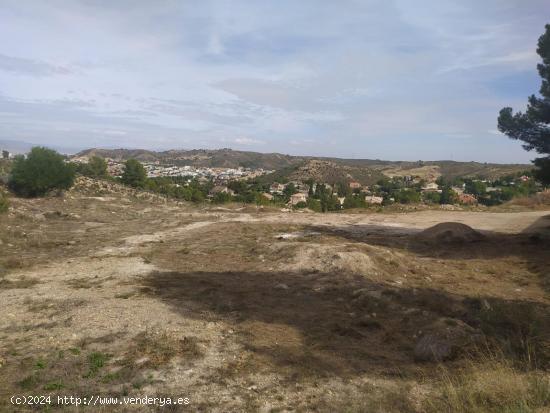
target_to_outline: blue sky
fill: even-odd
[[[550,21],[550,3],[546,0],[472,0],[450,1],[370,0],[356,1],[308,0],[216,1],[60,0],[40,1],[3,0],[0,9],[0,129],[0,140],[16,140],[70,147],[125,147],[154,149],[231,147],[235,149],[296,154],[401,160],[428,160],[445,159],[499,162],[526,162],[537,156],[495,131],[498,112],[504,105],[524,110],[527,96],[538,91],[536,41]]]

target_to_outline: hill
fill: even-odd
[[[76,155],[78,157],[89,157],[95,155],[116,160],[123,161],[132,158],[136,159],[142,162],[152,162],[169,163],[179,165],[190,165],[198,167],[221,167],[234,168],[239,167],[258,168],[262,168],[270,170],[277,170],[282,168],[299,164],[303,162],[305,158],[275,153],[263,153],[243,151],[237,151],[227,148],[216,150],[199,149],[189,150],[172,150],[159,152],[137,149],[89,149],[81,152]]]
[[[134,158],[142,162],[156,162],[199,167],[222,167],[233,168],[240,167],[259,168],[278,171],[273,177],[288,179],[322,179],[327,182],[338,180],[355,180],[367,184],[383,175],[388,176],[402,176],[406,175],[419,176],[429,181],[434,181],[438,176],[451,177],[462,176],[492,179],[505,175],[531,169],[532,165],[520,164],[498,164],[471,162],[444,161],[416,161],[418,162],[329,158],[306,156],[295,156],[276,153],[263,153],[234,150],[226,148],[217,150],[200,149],[188,150],[173,150],[158,152],[140,149],[89,149],[78,153],[75,157],[89,157],[95,155],[120,161]]]
[[[291,180],[305,181],[311,179],[316,182],[325,182],[332,185],[336,183],[345,182],[357,181],[364,185],[371,185],[383,178],[383,174],[379,171],[373,168],[358,166],[351,166],[333,161],[321,160],[314,159],[307,161],[289,174],[288,178]]]

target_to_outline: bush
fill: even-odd
[[[221,204],[229,202],[232,200],[232,196],[228,193],[222,192],[218,192],[220,193],[215,194],[212,200],[213,203],[216,204]]]
[[[138,161],[134,159],[129,159],[125,164],[125,169],[121,179],[123,183],[132,187],[139,188],[143,188],[145,185],[147,179],[147,175],[145,169],[142,164]]]
[[[8,211],[9,207],[9,202],[6,194],[0,190],[0,215],[1,213],[5,213]]]
[[[20,196],[31,197],[41,196],[52,190],[56,189],[60,190],[69,189],[73,184],[75,175],[75,171],[72,165],[65,163],[63,156],[52,150],[41,147],[34,147],[26,158],[22,156],[17,157],[13,165],[9,181],[9,185],[12,190]]]

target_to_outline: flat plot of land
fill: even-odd
[[[541,337],[548,337],[550,257],[546,232],[550,224],[550,211],[507,213],[448,211],[427,211],[405,214],[318,214],[215,211],[170,203],[158,198],[142,199],[128,192],[94,196],[73,191],[63,199],[14,200],[14,210],[0,220],[0,299],[4,313],[0,321],[0,406],[6,409],[8,394],[159,394],[189,397],[194,411],[427,411],[430,397],[439,393],[437,362],[419,356],[419,340],[432,336],[454,348],[441,360],[449,371],[465,369],[473,355],[454,350],[481,343],[516,342],[506,335],[519,315]],[[422,237],[421,231],[443,221],[463,223],[482,234],[475,241],[464,242],[451,233],[432,238]],[[533,341],[542,367],[548,342]]]

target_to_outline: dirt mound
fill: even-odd
[[[440,223],[428,228],[416,235],[416,240],[424,242],[454,243],[457,242],[473,242],[482,240],[485,237],[480,233],[469,226],[458,222],[443,222],[445,223]]]

